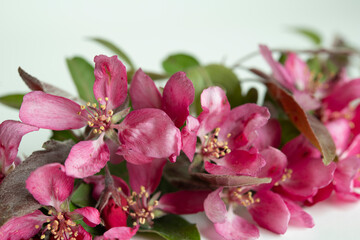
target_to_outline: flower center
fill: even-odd
[[[254,198],[253,196],[253,192],[251,191],[249,191],[245,193],[243,192],[243,188],[236,188],[230,191],[229,192],[229,201],[235,202],[240,205],[247,207],[250,206],[255,203],[259,203],[260,201],[260,199],[258,198]]]
[[[113,111],[111,110],[107,110],[107,103],[108,99],[109,98],[105,97],[105,103],[98,106],[94,103],[87,102],[87,104],[81,106],[81,110],[86,110],[87,112],[87,116],[86,121],[87,119],[88,126],[92,127],[95,134],[99,133],[100,134],[110,128],[112,116],[113,116]],[[98,102],[102,102],[102,98],[98,98]],[[81,111],[77,113],[80,115],[83,113]]]
[[[77,230],[77,224],[70,219],[67,215],[59,211],[57,214],[53,214],[53,210],[49,210],[48,214],[55,216],[56,217],[52,220],[48,219],[47,221],[48,223],[45,228],[42,232],[41,239],[45,239],[46,235],[46,232],[49,231],[53,238],[54,239],[61,240],[63,239],[76,240],[79,234]],[[40,226],[35,224],[35,228],[39,228]]]
[[[218,159],[223,157],[231,152],[231,149],[229,149],[227,141],[220,141],[219,142],[218,137],[220,130],[220,128],[216,128],[212,134],[204,136],[204,142],[202,146],[202,150],[201,151],[203,156],[207,156],[206,157]],[[228,139],[231,135],[229,132],[227,136]]]
[[[143,224],[147,223],[150,225],[154,222],[152,221],[155,217],[154,210],[158,204],[157,200],[152,201],[152,199],[149,199],[150,195],[146,190],[144,186],[140,186],[140,193],[133,191],[131,195],[126,197],[127,202],[127,206],[123,206],[123,210],[129,214],[133,219],[133,225],[135,226],[139,224],[145,225]]]

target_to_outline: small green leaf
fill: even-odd
[[[321,37],[319,33],[311,29],[299,27],[294,27],[296,28],[292,28],[292,31],[301,35],[307,38],[316,45],[319,46],[321,45],[322,41]]]
[[[299,135],[300,133],[299,131],[289,119],[279,119],[279,121],[281,128],[281,146],[282,146],[291,140]]]
[[[20,109],[23,99],[23,98],[25,94],[10,94],[12,95],[7,95],[0,97],[0,103],[1,103],[5,105],[16,109]]]
[[[53,130],[52,133],[51,139],[60,141],[64,141],[70,139],[74,140],[74,141],[76,144],[79,140],[79,138],[75,135],[74,134],[71,130],[67,130],[57,131]]]
[[[179,216],[175,215],[168,215],[154,220],[154,224],[152,228],[145,229],[140,227],[140,232],[148,232],[155,233],[168,240],[200,240],[200,235],[197,229],[195,224],[191,224],[184,219]]]
[[[81,98],[86,101],[95,102],[96,100],[93,93],[93,87],[95,79],[93,66],[84,59],[80,57],[72,57],[74,58],[70,58],[66,59],[67,64],[72,77],[78,91],[80,98]]]
[[[129,65],[130,70],[133,69],[135,69],[134,65],[130,59],[125,52],[120,49],[120,48],[116,46],[112,43],[107,40],[100,38],[90,38],[94,41],[99,43],[107,48],[117,55],[118,55],[120,59],[122,59],[125,63]]]
[[[75,191],[72,196],[71,198],[71,202],[77,206],[79,207],[94,206],[95,206],[96,202],[94,200],[91,195],[92,191],[92,187],[88,184],[82,183]]]
[[[166,73],[170,75],[180,71],[184,71],[192,67],[198,66],[200,65],[197,59],[187,54],[180,53],[178,54],[171,55],[162,62],[162,65]]]

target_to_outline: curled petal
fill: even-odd
[[[127,200],[121,195],[120,194],[121,204],[123,205],[118,205],[114,202],[113,198],[110,198],[108,202],[105,206],[101,212],[101,217],[103,220],[106,228],[109,229],[116,227],[122,227],[127,226],[127,220],[128,214],[121,207],[127,205]]]
[[[35,91],[29,93],[24,96],[22,104],[20,109],[19,116],[21,120],[25,123],[42,128],[56,130],[77,129],[82,127],[86,125],[86,117],[85,112],[81,110],[80,105],[69,99],[45,93],[41,91]],[[79,115],[78,113],[82,113]]]
[[[74,179],[66,175],[64,166],[59,163],[53,163],[42,166],[38,168],[33,172],[30,175],[26,181],[26,187],[28,190],[39,203],[46,206],[52,206],[59,210],[61,203],[65,201],[71,194],[73,189]]]
[[[204,202],[204,208],[206,216],[214,223],[224,223],[226,220],[226,212],[227,214],[226,206],[222,199],[221,200],[220,194],[222,193],[223,187],[221,187],[216,190],[210,193],[207,197]]]
[[[100,215],[99,211],[96,209],[92,207],[85,207],[81,208],[78,208],[73,211],[83,216],[84,217],[83,219],[86,224],[91,227],[94,227],[101,223]]]
[[[120,150],[124,149],[127,151],[132,151],[139,160],[134,164],[147,163],[149,158],[167,158],[173,155],[179,156],[181,145],[181,138],[179,129],[175,127],[174,123],[171,120],[166,113],[158,109],[139,109],[128,114],[118,127],[119,131],[119,139],[121,143]],[[124,155],[125,159],[129,160],[130,155]],[[144,156],[144,161],[139,157]]]
[[[114,227],[116,228],[112,228],[104,233],[104,240],[120,239],[123,240],[129,240],[135,235],[138,230],[139,227],[129,228],[131,227]]]
[[[303,91],[308,89],[311,78],[309,68],[308,68],[306,63],[299,58],[297,56],[295,53],[289,53],[285,62],[285,68],[287,69],[290,76],[293,81],[292,83],[297,90]]]
[[[162,102],[162,108],[169,116],[177,127],[181,127],[184,123],[189,114],[189,107],[194,100],[195,92],[194,87],[190,79],[187,78],[185,72],[178,72],[171,76],[171,77],[167,83],[164,88]]]
[[[199,116],[198,119],[200,123],[200,128],[198,134],[202,136],[216,128],[220,126],[221,124],[226,118],[230,110],[230,105],[227,99],[225,92],[219,87],[209,87],[202,92],[201,97],[201,104],[203,111]]]
[[[18,149],[20,143],[23,136],[28,133],[33,131],[37,131],[39,128],[22,123],[18,121],[6,120],[0,124],[0,165],[3,169],[0,172],[6,173],[8,167],[12,165],[16,161],[17,157]]]
[[[107,104],[107,109],[114,109],[120,106],[125,100],[127,96],[127,75],[125,66],[121,62],[116,55],[109,57],[103,55],[99,55],[94,57],[95,67],[94,73],[95,77],[95,80],[93,88],[96,99],[101,98],[100,104]],[[108,101],[104,101],[107,96]]]
[[[186,124],[181,131],[182,145],[182,149],[185,154],[189,159],[191,161],[192,161],[196,150],[197,137],[197,133],[200,125],[198,120],[192,116],[188,116],[186,122]]]
[[[96,140],[82,141],[73,146],[65,162],[66,174],[73,177],[78,178],[84,178],[93,175],[101,170],[106,164],[110,157],[109,150],[103,139],[104,135],[103,134]]]
[[[146,191],[150,193],[153,193],[159,184],[161,179],[163,169],[166,163],[166,159],[154,159],[151,163],[138,165],[132,164],[128,162],[127,167],[129,174],[129,179],[132,190],[139,193],[141,190],[141,186],[145,187]]]
[[[37,234],[41,229],[42,225],[46,222],[49,217],[43,214],[39,209],[34,212],[20,217],[13,217],[0,228],[0,239],[9,240],[29,239]]]
[[[129,90],[129,92],[133,109],[152,108],[156,108],[160,109],[162,104],[162,100],[161,95],[155,84],[151,78],[143,72],[141,67],[133,76]]]
[[[158,208],[164,211],[174,214],[192,214],[204,211],[204,201],[210,193],[209,191],[177,191],[179,192],[169,193],[165,194],[160,198]]]
[[[290,213],[290,219],[289,224],[296,226],[302,227],[311,228],[315,225],[314,224],[312,217],[307,213],[298,205],[291,201],[286,199],[283,199]]]
[[[260,191],[255,194],[255,203],[249,206],[248,209],[254,220],[257,223],[262,227],[271,231],[279,234],[283,234],[286,232],[290,218],[290,213],[286,205],[281,197],[277,194],[270,191]],[[257,199],[259,199],[259,202],[256,202]]]
[[[250,223],[249,223],[244,219],[236,215],[231,211],[230,211],[226,214],[226,218],[225,222],[221,223],[215,223],[214,225],[217,233],[218,233],[228,240],[248,240],[255,239],[259,238],[259,232],[258,228],[254,225]]]

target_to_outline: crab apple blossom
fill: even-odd
[[[91,235],[84,230],[82,226],[75,222],[81,218],[89,226],[94,227],[100,223],[100,216],[98,210],[91,207],[87,207],[76,209],[72,212],[69,211],[69,197],[73,191],[74,179],[65,174],[64,166],[58,163],[53,163],[42,166],[32,172],[26,182],[26,187],[33,196],[48,212],[45,214],[38,210],[32,213],[19,217],[15,217],[11,219],[0,228],[0,235],[1,239],[9,239],[13,240],[28,239],[38,234],[43,240],[47,235],[54,239],[92,239]]]
[[[26,134],[33,131],[37,131],[39,128],[22,123],[18,121],[10,120],[6,120],[0,124],[0,166],[1,170],[0,175],[0,185],[2,180],[7,174],[14,166],[20,163],[20,159],[17,156],[18,150],[22,137]]]

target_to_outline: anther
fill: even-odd
[[[92,105],[93,108],[96,108],[97,106],[96,102],[95,104],[94,102]]]
[[[42,234],[40,238],[43,239],[45,239],[45,234]]]
[[[84,110],[86,108],[84,107],[86,106],[82,105],[80,106],[81,110]]]
[[[41,227],[39,225],[35,225],[35,228],[38,229]]]
[[[105,101],[108,101],[109,100],[108,97],[105,97]]]
[[[99,99],[98,97],[98,102],[101,102],[102,100],[101,96]]]

